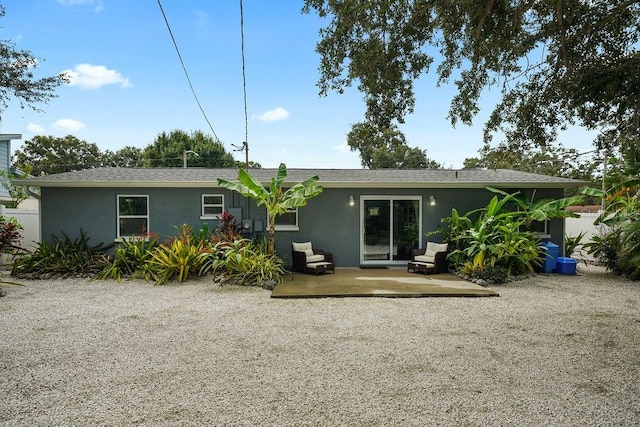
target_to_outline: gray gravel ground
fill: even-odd
[[[432,298],[410,299],[361,298],[293,300],[271,300],[269,291],[257,288],[219,287],[207,280],[157,287],[144,282],[31,281],[25,287],[5,286],[7,296],[0,299],[0,423],[10,426],[135,425],[340,426],[419,426],[432,425],[495,426],[640,425],[640,284],[626,281],[594,267],[582,267],[579,276],[540,276],[498,287],[500,298]]]

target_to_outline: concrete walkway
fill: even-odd
[[[441,297],[445,296],[454,297],[473,297],[500,296],[497,292],[463,280],[454,275],[448,273],[427,275],[416,273],[408,273],[404,267],[384,269],[371,269],[349,268],[336,268],[335,274],[326,274],[316,275],[295,273],[285,276],[283,283],[276,286],[272,293],[271,298],[303,298],[326,297]]]

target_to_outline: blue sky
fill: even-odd
[[[35,135],[73,136],[99,146],[101,150],[117,150],[125,146],[146,147],[161,132],[176,129],[212,133],[193,97],[156,0],[0,0],[7,12],[0,22],[0,39],[14,41],[17,48],[27,50],[43,60],[36,70],[36,76],[53,75],[66,70],[73,76],[72,83],[57,90],[58,98],[38,106],[43,112],[23,111],[15,101],[2,114],[1,133],[21,133],[24,139],[13,143],[14,150]],[[364,106],[361,95],[354,89],[320,98],[317,88],[319,57],[315,50],[322,21],[314,15],[301,14],[302,1],[280,0],[244,0],[244,19],[249,158],[265,167],[276,167],[283,161],[288,167],[341,168],[360,168],[358,152],[351,152],[346,145],[346,136],[352,124],[362,120]],[[229,152],[245,140],[245,122],[243,98],[239,0],[163,0],[162,4],[198,97],[217,136]],[[427,76],[416,83],[416,111],[402,128],[410,145],[426,149],[429,157],[448,167],[459,168],[466,157],[475,157],[482,144],[482,125],[499,95],[496,90],[483,93],[483,109],[472,127],[460,125],[453,129],[446,117],[454,90],[451,86],[436,87],[434,76]],[[574,130],[563,134],[561,141],[565,147],[588,151],[592,140],[585,132]],[[233,152],[237,160],[244,160],[244,153]]]

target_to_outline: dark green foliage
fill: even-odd
[[[158,244],[157,238],[153,236],[141,236],[130,239],[122,239],[120,243],[116,246],[111,264],[105,268],[96,275],[96,279],[114,279],[120,282],[124,276],[126,278],[141,278],[147,280],[152,280],[153,276],[148,264],[152,258],[152,253]]]
[[[16,167],[26,170],[30,170],[33,175],[52,174],[99,167],[103,165],[102,153],[96,144],[86,142],[70,135],[63,138],[59,137],[35,135],[32,139],[25,142],[21,149],[14,151],[14,163]]]
[[[395,125],[382,129],[378,128],[372,123],[367,122],[354,124],[347,136],[347,142],[352,151],[359,150],[362,166],[366,168],[433,169],[441,168],[442,166],[436,162],[427,158],[426,150],[422,150],[418,148],[410,148],[403,133]]]
[[[542,251],[537,240],[531,232],[526,231],[531,222],[573,216],[563,208],[582,202],[582,197],[578,196],[556,200],[528,200],[518,197],[519,193],[509,194],[497,189],[489,188],[487,189],[503,197],[494,196],[486,207],[471,211],[461,216],[454,208],[451,217],[442,219],[447,228],[442,231],[445,239],[450,245],[450,253],[448,257],[451,267],[474,278],[492,277],[494,281],[501,282],[508,277],[534,271],[534,268],[543,262]]]
[[[246,238],[232,242],[219,242],[214,249],[216,255],[208,259],[201,270],[201,274],[212,272],[220,283],[229,282],[242,285],[271,287],[282,282],[282,275],[286,273],[283,260],[276,255],[269,255],[265,243],[254,243]]]
[[[607,193],[607,207],[601,216],[595,222],[602,226],[602,233],[598,236],[594,236],[591,241],[583,246],[598,260],[604,264],[607,269],[635,280],[640,280],[640,179],[634,178],[612,187]]]
[[[102,243],[92,246],[88,244],[90,239],[84,231],[80,229],[80,236],[72,240],[66,234],[62,233],[63,237],[52,236],[55,244],[39,243],[36,251],[18,259],[14,262],[11,275],[18,278],[45,279],[55,277],[65,278],[74,276],[85,277],[92,277],[109,265],[109,258],[106,253],[114,244],[106,245]]]
[[[602,132],[595,142],[600,147],[620,146],[626,138],[636,141],[640,127],[638,95],[640,91],[640,53],[637,49],[640,38],[640,2],[631,0],[585,1],[580,0],[444,1],[368,0],[333,1],[329,0],[305,0],[304,12],[314,11],[325,20],[316,49],[320,56],[318,87],[322,96],[333,90],[339,93],[356,84],[366,103],[365,120],[377,129],[389,129],[415,110],[414,82],[431,71],[434,60],[440,60],[435,71],[439,84],[453,81],[457,90],[450,104],[449,117],[453,126],[460,122],[471,125],[480,108],[480,100],[486,90],[499,90],[503,96],[485,124],[485,142],[490,142],[494,134],[504,135],[510,145],[532,145],[544,147],[556,140],[558,131],[575,124]]]
[[[54,90],[68,81],[67,75],[61,74],[55,76],[36,79],[33,71],[39,64],[40,60],[32,55],[29,51],[17,50],[11,41],[3,40],[0,43],[0,86],[0,113],[6,109],[9,101],[14,98],[19,101],[21,108],[28,107],[38,111],[34,104],[45,103],[56,97]],[[5,7],[0,4],[0,18],[5,16]]]
[[[142,161],[145,167],[183,167],[185,151],[191,151],[198,154],[188,153],[187,161],[188,167],[236,167],[236,162],[232,154],[226,151],[223,144],[200,131],[195,131],[190,134],[184,131],[176,129],[168,133],[162,132],[157,136],[154,142],[146,147],[142,152]]]

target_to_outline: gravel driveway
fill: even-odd
[[[544,275],[497,287],[501,298],[356,298],[271,300],[269,291],[257,288],[219,287],[206,280],[156,287],[144,282],[31,281],[23,287],[5,286],[7,295],[0,299],[0,423],[10,426],[93,425],[384,426],[467,425],[565,426],[570,425],[640,425],[640,283],[625,281],[594,267],[582,267],[579,276]]]

